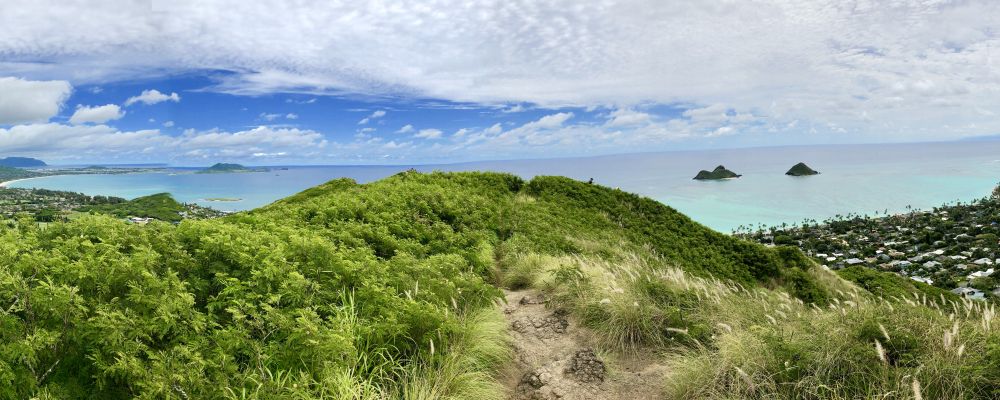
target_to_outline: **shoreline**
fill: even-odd
[[[43,176],[27,178],[23,178],[6,181],[0,182],[0,188],[8,188],[10,184],[16,183],[17,182],[37,179],[50,177],[53,176],[62,176],[60,175],[46,175],[48,176]]]

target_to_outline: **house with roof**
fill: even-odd
[[[970,274],[967,277],[969,280],[986,277],[992,275],[994,272],[994,268],[990,268],[984,271],[977,271]]]
[[[985,300],[985,292],[974,288],[968,287],[957,287],[959,288],[952,289],[951,292],[963,298],[974,300]]]

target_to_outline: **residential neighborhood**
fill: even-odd
[[[799,226],[783,226],[754,231],[742,230],[733,234],[769,245],[790,245],[799,247],[819,264],[831,269],[859,266],[897,273],[914,281],[947,289],[964,298],[981,300],[1000,295],[1000,275],[994,274],[1000,266],[1000,201],[995,190],[992,196],[969,203],[958,203],[927,210],[891,215],[885,212],[875,216],[850,215],[821,222],[810,221]]]

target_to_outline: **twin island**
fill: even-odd
[[[697,180],[721,180],[738,178],[742,176],[726,168],[722,165],[718,165],[713,171],[702,170],[692,179]],[[809,167],[803,162],[799,162],[790,168],[785,174],[791,176],[804,176],[817,175],[819,172]]]

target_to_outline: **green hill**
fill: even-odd
[[[795,176],[803,176],[816,175],[820,173],[812,169],[805,164],[806,163],[799,162],[789,169],[786,173],[786,175]]]
[[[702,170],[692,179],[699,180],[718,180],[736,178],[740,177],[741,175],[727,169],[723,165],[719,165],[713,171]]]
[[[244,166],[240,164],[228,163],[217,163],[198,172],[201,173],[220,173],[239,172],[243,172],[250,170]]]
[[[161,193],[137,198],[121,203],[82,207],[79,211],[103,213],[123,218],[130,217],[152,218],[163,221],[172,222],[177,222],[183,219],[180,213],[186,210],[183,204],[178,202],[168,193]]]
[[[253,172],[254,170],[246,167],[240,164],[224,163],[217,163],[203,170],[199,170],[197,173],[223,173],[246,172]]]
[[[1000,393],[1000,339],[991,310],[901,287],[881,298],[813,264],[794,248],[769,248],[717,233],[652,199],[559,177],[537,177],[528,182],[506,173],[406,173],[362,185],[348,179],[334,180],[259,209],[213,220],[137,226],[99,215],[41,227],[20,222],[0,225],[0,398],[159,398],[506,399],[499,374],[511,357],[507,341],[508,325],[498,305],[504,288],[533,288],[549,298],[547,306],[592,330],[602,358],[644,354],[667,366],[672,378],[662,383],[665,398],[865,398],[898,396],[918,378],[925,398],[975,398]]]
[[[31,171],[12,167],[0,166],[0,182],[10,181],[12,180],[29,178],[39,176],[36,172]]]

